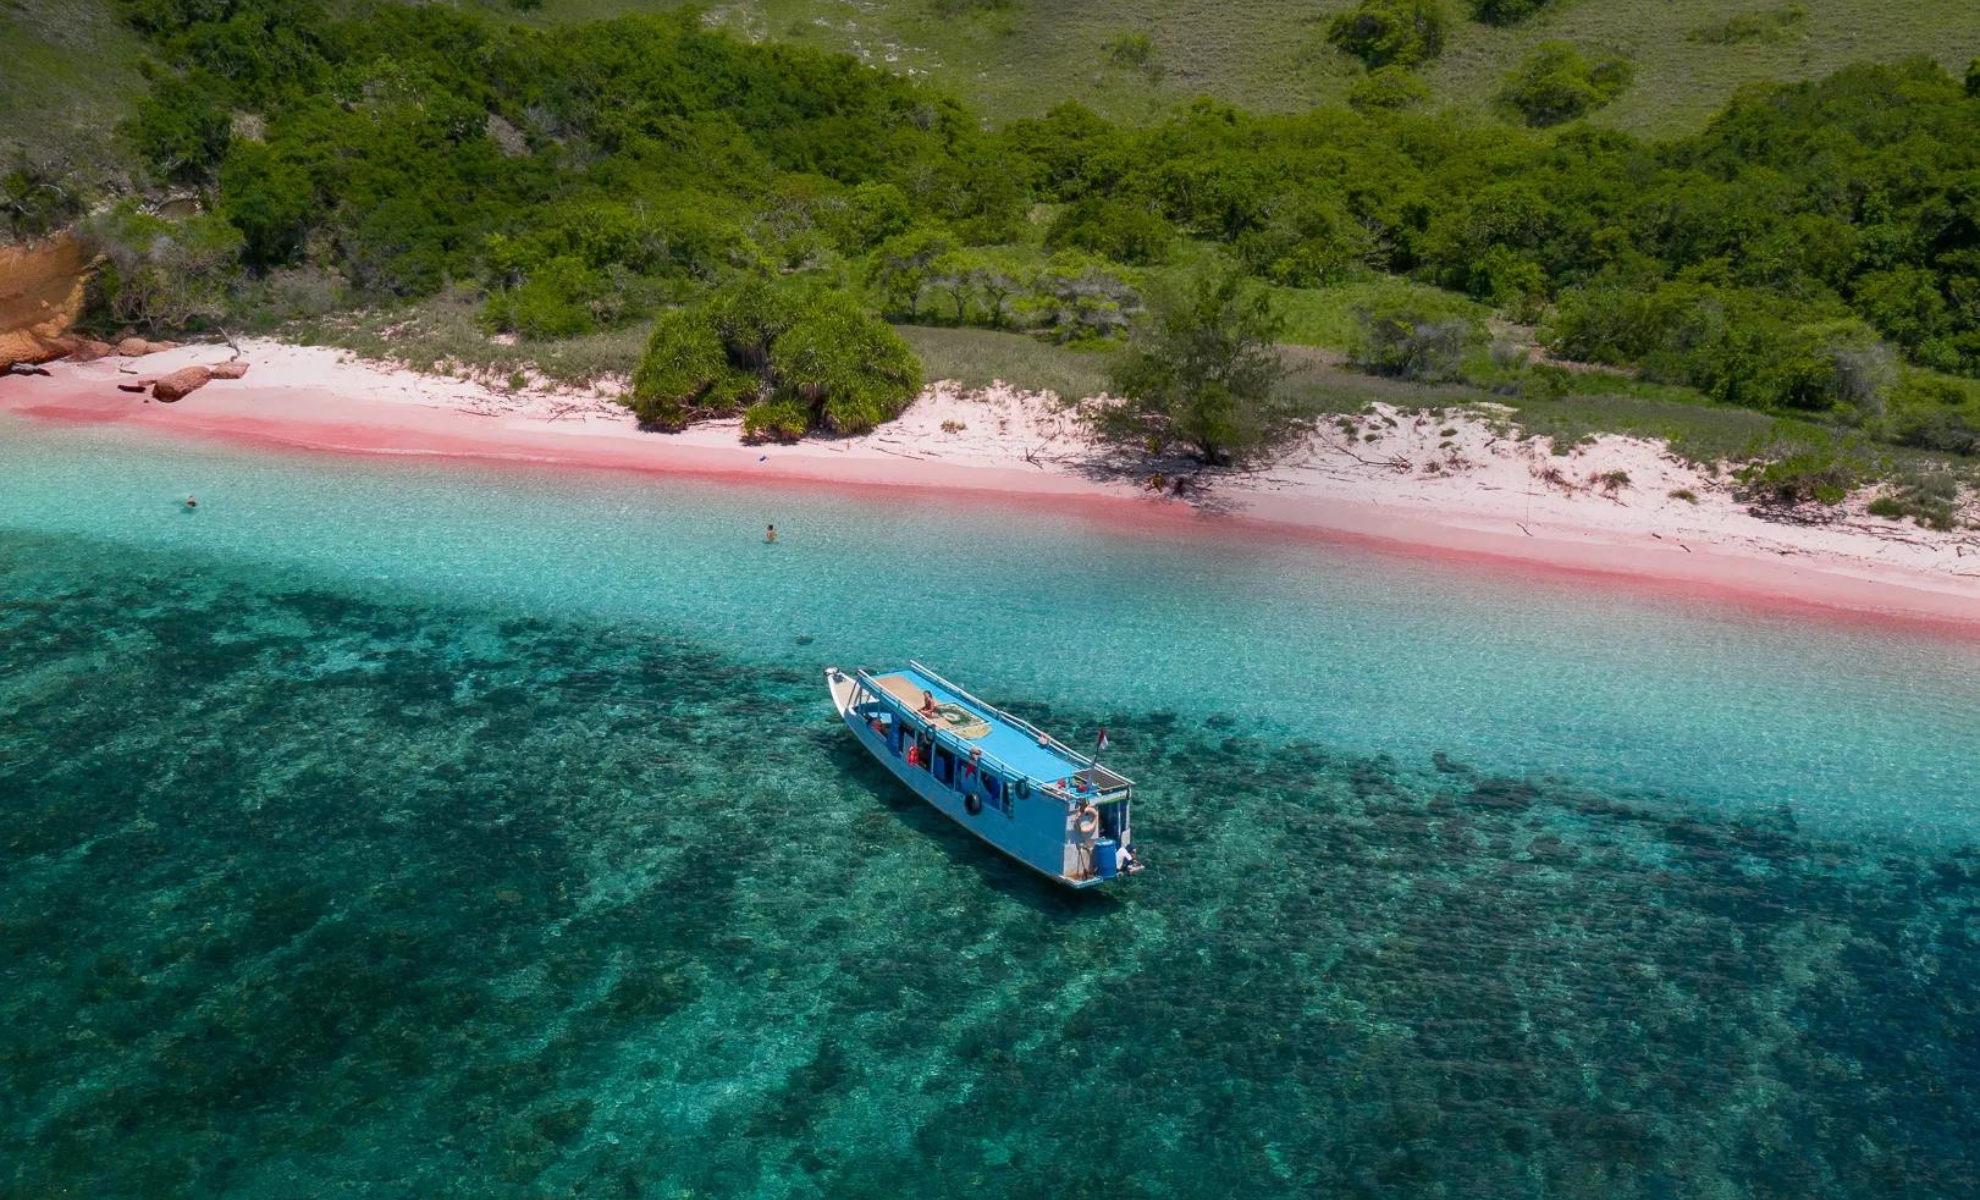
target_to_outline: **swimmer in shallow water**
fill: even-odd
[[[767,544],[774,544],[777,539],[776,527],[771,523],[767,528],[765,540]]]
[[[189,493],[184,502],[184,508],[189,510],[197,508],[198,503],[195,495]]]

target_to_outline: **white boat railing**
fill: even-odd
[[[970,694],[939,675],[915,659],[907,659],[907,663],[934,681],[987,713],[995,713],[1002,719],[1035,737],[1043,747],[1050,747],[1086,768],[1098,766],[1131,788],[1135,785],[1135,780],[1106,768],[1088,756],[1066,745],[1015,713],[1008,713],[990,702]]]

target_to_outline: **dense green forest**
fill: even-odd
[[[1409,79],[1448,13],[1434,0],[1364,0],[1328,34],[1373,67],[1351,106],[1262,115],[1204,98],[1129,127],[1072,103],[995,127],[928,85],[835,55],[730,37],[691,12],[539,28],[456,8],[369,3],[332,9],[274,0],[119,0],[118,14],[150,47],[149,88],[126,132],[156,190],[199,194],[201,213],[167,220],[128,202],[84,221],[107,255],[98,320],[152,331],[293,317],[474,287],[486,327],[541,340],[647,325],[711,365],[700,373],[641,372],[641,412],[665,426],[709,412],[783,403],[758,426],[786,432],[802,395],[813,423],[851,430],[885,417],[917,374],[877,321],[980,325],[1072,344],[1118,344],[1152,285],[1175,273],[1224,266],[1279,288],[1336,289],[1390,276],[1418,282],[1361,307],[1360,363],[1373,371],[1531,389],[1562,388],[1560,374],[1521,355],[1488,354],[1480,304],[1526,327],[1557,357],[1627,368],[1730,404],[1850,426],[1887,441],[1962,454],[1980,447],[1980,217],[1980,69],[1958,79],[1930,60],[1852,67],[1815,82],[1747,88],[1700,133],[1655,143],[1565,117],[1629,82],[1627,66],[1543,46],[1507,81],[1505,118],[1428,109]],[[20,233],[78,220],[90,197],[45,184],[25,165],[7,177],[7,216]],[[895,381],[875,387],[794,348],[825,344],[825,329],[862,340]],[[861,401],[828,404],[827,372]]]

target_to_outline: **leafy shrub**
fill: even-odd
[[[91,279],[90,305],[93,322],[107,329],[136,329],[156,333],[191,331],[216,326],[227,312],[229,289],[243,241],[231,224],[214,215],[200,215],[176,222],[145,214],[127,205],[90,219],[83,227],[84,238],[102,255],[103,265]]]
[[[1980,454],[1980,418],[1971,413],[1955,409],[1935,409],[1913,408],[1900,413],[1894,418],[1890,428],[1891,439],[1899,444],[1925,450],[1969,456]]]
[[[1652,380],[1695,387],[1724,402],[1758,408],[1784,407],[1818,412],[1849,405],[1860,416],[1876,412],[1891,381],[1891,358],[1867,324],[1751,290],[1674,282],[1650,289],[1613,287],[1575,289],[1563,295],[1546,334],[1549,346],[1567,358],[1619,365],[1637,363]]]
[[[751,444],[765,442],[794,443],[802,439],[809,428],[809,413],[805,404],[794,398],[768,400],[751,406],[744,414],[742,440]]]
[[[1365,113],[1398,111],[1425,102],[1430,96],[1429,86],[1404,67],[1389,65],[1372,69],[1349,89],[1347,103],[1357,111]]]
[[[1960,482],[1950,471],[1909,472],[1891,481],[1889,489],[1869,503],[1870,514],[1894,520],[1910,519],[1920,526],[1941,531],[1949,531],[1957,527],[1960,502]]]
[[[1328,190],[1308,189],[1276,200],[1261,225],[1237,237],[1233,248],[1250,271],[1283,286],[1312,287],[1340,281],[1371,258],[1374,248],[1366,228],[1354,219],[1344,199]]]
[[[160,177],[173,183],[194,183],[209,179],[228,148],[232,127],[231,117],[222,99],[226,92],[219,80],[200,74],[185,76],[163,74],[154,80],[150,92],[138,101],[135,116],[126,128],[142,160]]]
[[[1471,13],[1476,20],[1493,25],[1510,25],[1525,19],[1546,7],[1551,0],[1472,0]]]
[[[575,256],[559,256],[540,265],[520,286],[490,295],[483,318],[493,328],[514,332],[532,340],[570,337],[596,331],[599,323],[592,306],[606,289],[604,282]]]
[[[12,164],[0,179],[0,220],[4,220],[4,236],[16,239],[41,237],[68,224],[84,211],[84,202],[73,181],[66,178],[66,164],[32,159],[23,151],[17,151]]]
[[[1147,71],[1155,69],[1156,45],[1147,33],[1130,31],[1120,34],[1108,42],[1105,47],[1106,58],[1110,65],[1121,68]]]
[[[820,290],[802,284],[746,278],[721,287],[696,304],[662,314],[634,375],[630,405],[644,424],[674,431],[696,419],[743,410],[747,436],[789,439],[818,427],[842,434],[862,432],[895,416],[921,388],[918,360],[897,334],[841,292]]]
[[[1015,306],[1023,323],[1058,343],[1095,343],[1119,337],[1127,331],[1131,321],[1142,311],[1141,295],[1107,263],[1073,250],[1056,255],[1037,275],[1030,291]]]
[[[1823,428],[1793,421],[1778,421],[1765,441],[1748,450],[1746,463],[1734,474],[1745,498],[1757,503],[1790,507],[1810,503],[1832,506],[1841,503],[1869,472],[1858,444],[1840,439]]]
[[[1552,41],[1537,45],[1507,79],[1499,99],[1532,126],[1545,127],[1571,120],[1607,105],[1626,88],[1634,73],[1628,59],[1611,53],[1590,60],[1568,42]]]
[[[1449,20],[1440,0],[1361,0],[1353,10],[1337,15],[1328,27],[1328,41],[1374,68],[1390,65],[1411,67],[1435,58],[1442,50]]]
[[[1792,30],[1805,23],[1809,14],[1803,5],[1794,2],[1774,9],[1736,14],[1724,20],[1697,27],[1687,34],[1687,40],[1702,44],[1733,45],[1751,42],[1778,42]]]
[[[1357,309],[1356,317],[1361,332],[1352,358],[1357,367],[1372,374],[1429,382],[1442,382],[1458,378],[1464,352],[1476,329],[1467,319],[1429,313],[1405,301],[1392,301]]]

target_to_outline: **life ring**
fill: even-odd
[[[1018,800],[1029,800],[1031,793],[1031,787],[1027,778],[1019,778],[1014,785],[1014,792]]]
[[[1096,836],[1100,824],[1098,810],[1093,806],[1089,804],[1081,806],[1077,813],[1075,827],[1078,833],[1083,837],[1090,838]]]
[[[973,792],[966,794],[964,805],[967,812],[972,816],[979,815],[983,808],[983,800]]]

